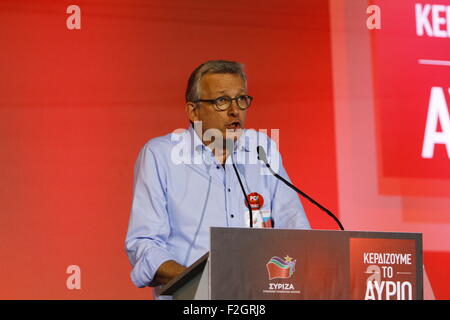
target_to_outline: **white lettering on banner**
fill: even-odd
[[[269,283],[269,289],[272,290],[295,290],[295,289],[292,283]]]
[[[405,254],[383,253],[364,253],[364,257],[363,255],[365,265],[366,264],[412,264],[411,258],[411,254]]]
[[[450,6],[426,4],[424,5],[417,3],[415,5],[416,27],[416,32],[418,36],[422,36],[426,34],[427,36],[431,37],[450,38]]]
[[[445,144],[448,158],[450,158],[450,116],[444,93],[444,89],[440,87],[433,87],[431,90],[427,117],[422,152],[422,157],[429,159],[434,157],[434,148],[436,144]],[[441,126],[441,131],[438,131],[438,122]],[[448,89],[449,93],[450,95],[450,89]]]
[[[412,284],[407,281],[403,282],[399,281],[368,281],[365,294],[365,300],[390,300],[395,297],[398,300],[412,300]]]

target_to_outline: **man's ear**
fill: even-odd
[[[193,122],[198,121],[198,108],[197,108],[195,103],[191,102],[187,102],[185,106],[186,110],[186,112],[190,121]]]

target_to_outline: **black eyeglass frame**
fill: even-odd
[[[253,100],[253,97],[249,95],[240,95],[240,96],[233,98],[226,96],[222,96],[215,99],[199,99],[191,102],[196,103],[201,102],[205,102],[213,104],[218,111],[225,111],[229,109],[231,107],[233,100],[235,100],[237,105],[241,110],[245,110],[250,107],[251,104]],[[224,109],[220,108],[217,103],[218,99],[224,99],[224,98],[228,100],[228,107]],[[245,97],[250,99],[250,101],[247,107],[242,107],[237,100],[243,97]]]

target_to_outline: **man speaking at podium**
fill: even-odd
[[[190,124],[187,130],[152,139],[141,150],[135,165],[134,192],[126,242],[126,251],[132,265],[131,278],[136,287],[157,286],[165,284],[178,275],[209,250],[209,227],[218,227],[271,227],[289,229],[311,229],[297,193],[270,174],[264,174],[265,165],[258,158],[256,146],[265,145],[272,167],[278,168],[278,174],[288,179],[275,143],[264,133],[244,129],[248,110],[253,99],[247,92],[247,78],[242,64],[230,61],[214,60],[202,64],[194,70],[189,79],[186,94],[186,109]]]

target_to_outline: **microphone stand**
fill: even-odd
[[[227,141],[227,148],[230,154],[231,159],[232,161],[232,165],[239,182],[242,191],[247,205],[249,209],[249,216],[250,220],[249,222],[250,228],[253,228],[253,212],[249,201],[247,196],[242,182],[236,166],[235,163],[233,155],[234,151],[234,142],[228,142],[228,139]]]

